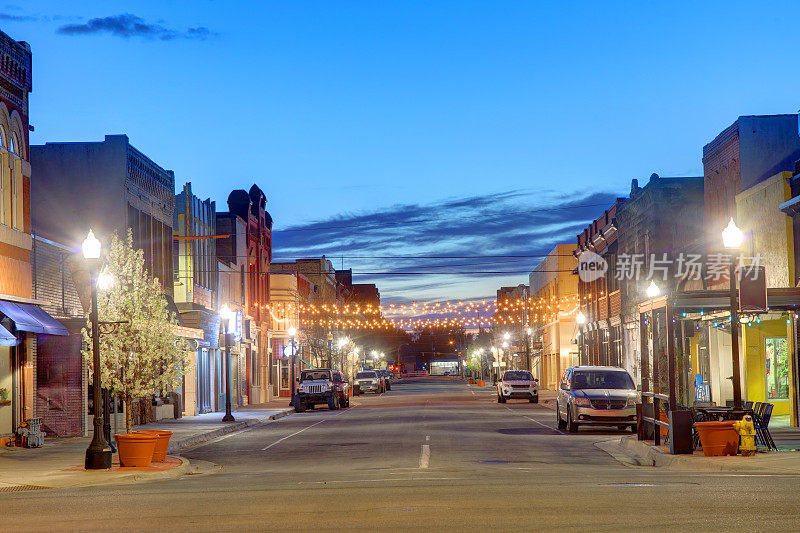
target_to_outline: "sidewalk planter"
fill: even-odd
[[[468,384],[475,384],[475,380],[473,379],[469,379],[468,382]]]
[[[161,462],[165,461],[170,438],[172,434],[172,431],[162,430],[141,430],[136,433],[155,435],[157,438],[155,448],[152,458],[152,462]]]
[[[478,380],[477,383],[478,386],[485,386],[485,380]]]
[[[698,422],[693,425],[697,430],[705,456],[737,455],[739,440],[739,435],[733,427],[734,421],[710,421],[706,422]]]
[[[118,434],[113,436],[117,443],[120,465],[124,467],[145,467],[150,465],[152,461],[158,437],[156,435],[141,433],[133,433],[129,434]]]

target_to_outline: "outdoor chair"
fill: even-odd
[[[774,405],[769,403],[763,403],[760,412],[756,414],[754,422],[757,442],[758,440],[769,449],[778,450],[768,430],[770,420]]]

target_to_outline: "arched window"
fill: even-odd
[[[9,151],[15,155],[19,155],[18,150],[18,145],[16,133],[12,133],[9,137]]]
[[[3,148],[7,147],[7,143],[6,142],[7,136],[6,131],[3,125],[0,124],[0,147],[4,147]]]

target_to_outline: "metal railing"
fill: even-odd
[[[654,444],[658,447],[661,443],[661,432],[659,428],[662,427],[669,429],[669,423],[661,421],[659,417],[660,407],[661,401],[669,403],[669,395],[650,392],[641,392],[642,402],[641,419],[642,423],[646,422],[653,425],[653,432]],[[653,412],[653,417],[645,416],[644,406],[646,405],[644,398],[652,398]],[[640,440],[642,440],[641,436],[645,435],[643,426],[640,435]]]

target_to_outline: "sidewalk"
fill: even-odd
[[[221,422],[224,412],[216,412],[182,418],[175,420],[168,419],[136,427],[137,430],[146,429],[155,429],[173,431],[168,450],[171,453],[181,449],[259,424],[286,416],[295,411],[288,406],[289,398],[281,398],[272,402],[243,407],[233,411],[235,422]]]
[[[630,466],[645,466],[684,471],[712,471],[753,472],[783,474],[800,474],[800,451],[787,451],[786,444],[777,443],[781,451],[758,453],[753,457],[731,456],[706,457],[702,451],[696,451],[691,455],[671,455],[667,446],[656,446],[644,441],[638,441],[634,435],[595,442],[596,447],[606,452],[619,461]],[[797,428],[793,428],[794,433],[798,433]]]
[[[0,448],[0,493],[5,492],[149,481],[179,477],[196,470],[185,458],[172,456],[164,463],[157,463],[145,468],[125,468],[119,466],[116,456],[111,470],[87,471],[83,469],[85,452],[92,438],[76,437],[63,439],[47,438],[43,448]],[[135,427],[135,429],[161,429],[173,431],[169,452],[174,453],[181,449],[259,424],[280,418],[294,412],[288,405],[288,398],[273,402],[246,407],[232,412],[237,421],[229,423],[220,422],[224,413],[218,412],[172,420],[167,420]]]

